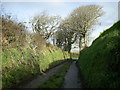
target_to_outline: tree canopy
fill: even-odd
[[[54,32],[57,28],[59,24],[60,17],[58,16],[50,16],[45,12],[43,12],[39,15],[34,17],[31,22],[32,22],[32,25],[33,31],[38,32],[42,37],[43,38],[47,40],[48,39],[54,34]]]

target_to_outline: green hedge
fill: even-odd
[[[64,61],[64,55],[62,51],[58,48],[54,46],[54,48],[48,47],[47,46],[44,50],[40,51],[35,51],[31,48],[30,47],[24,48],[14,48],[4,49],[4,51],[2,53],[2,87],[5,88],[7,87],[8,88],[14,85],[15,84],[20,82],[26,78],[33,74],[40,73],[46,71],[46,69],[48,69],[56,65],[57,64],[58,64],[62,61]],[[65,57],[65,59],[69,58],[69,56],[66,52]]]
[[[105,31],[95,40],[94,41],[90,47],[86,48],[82,51],[81,52],[79,60],[79,65],[83,74],[85,81],[85,83],[86,87],[93,88],[120,88],[120,56],[120,21],[119,21],[116,23],[110,28]]]

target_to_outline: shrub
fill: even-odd
[[[17,84],[23,80],[28,77],[28,78],[32,75],[34,74],[41,73],[44,71],[45,71],[51,67],[53,67],[57,64],[58,64],[62,61],[64,61],[64,59],[69,58],[68,52],[64,57],[63,51],[58,48],[52,45],[46,46],[44,39],[42,39],[40,35],[36,33],[29,33],[23,32],[27,30],[23,30],[26,28],[23,28],[16,23],[11,20],[8,20],[3,18],[2,21],[3,25],[2,30],[3,30],[2,37],[2,47],[3,45],[2,52],[2,87],[4,88],[8,87],[7,88],[11,87],[16,84]],[[52,66],[49,65],[52,63],[55,62]],[[20,25],[22,25],[21,23]]]

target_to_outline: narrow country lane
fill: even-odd
[[[79,73],[78,69],[76,65],[76,61],[73,61],[65,77],[65,78],[62,88],[82,88],[81,82],[79,78]]]
[[[58,70],[59,72],[59,69],[65,65],[65,64],[69,62],[66,62],[53,68],[48,71],[42,75],[38,75],[35,79],[32,80],[27,83],[23,83],[23,84],[18,86],[18,88],[37,88],[43,83],[47,80],[48,80],[50,76],[54,75]]]

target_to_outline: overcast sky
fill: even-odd
[[[62,2],[65,0],[56,0],[59,1],[60,2],[54,2],[55,0],[52,0],[52,2],[34,2],[35,0],[32,0],[33,2],[27,2],[28,1],[24,2],[10,2],[10,0],[9,1],[9,3],[7,0],[3,0],[7,2],[2,2],[2,7],[4,8],[4,12],[5,12],[12,15],[17,17],[18,21],[23,22],[30,22],[28,21],[34,17],[34,16],[39,14],[41,12],[46,10],[50,15],[59,15],[63,18],[67,17],[68,14],[76,8],[81,6],[86,5],[94,4],[101,5],[103,7],[103,11],[106,13],[98,20],[102,23],[101,24],[100,26],[95,26],[95,30],[94,33],[91,34],[91,40],[90,44],[96,37],[98,37],[100,33],[101,32],[112,25],[114,23],[118,20],[118,2],[112,2],[114,1],[108,2],[91,2],[93,1],[89,2]],[[23,0],[19,0],[21,1]]]

